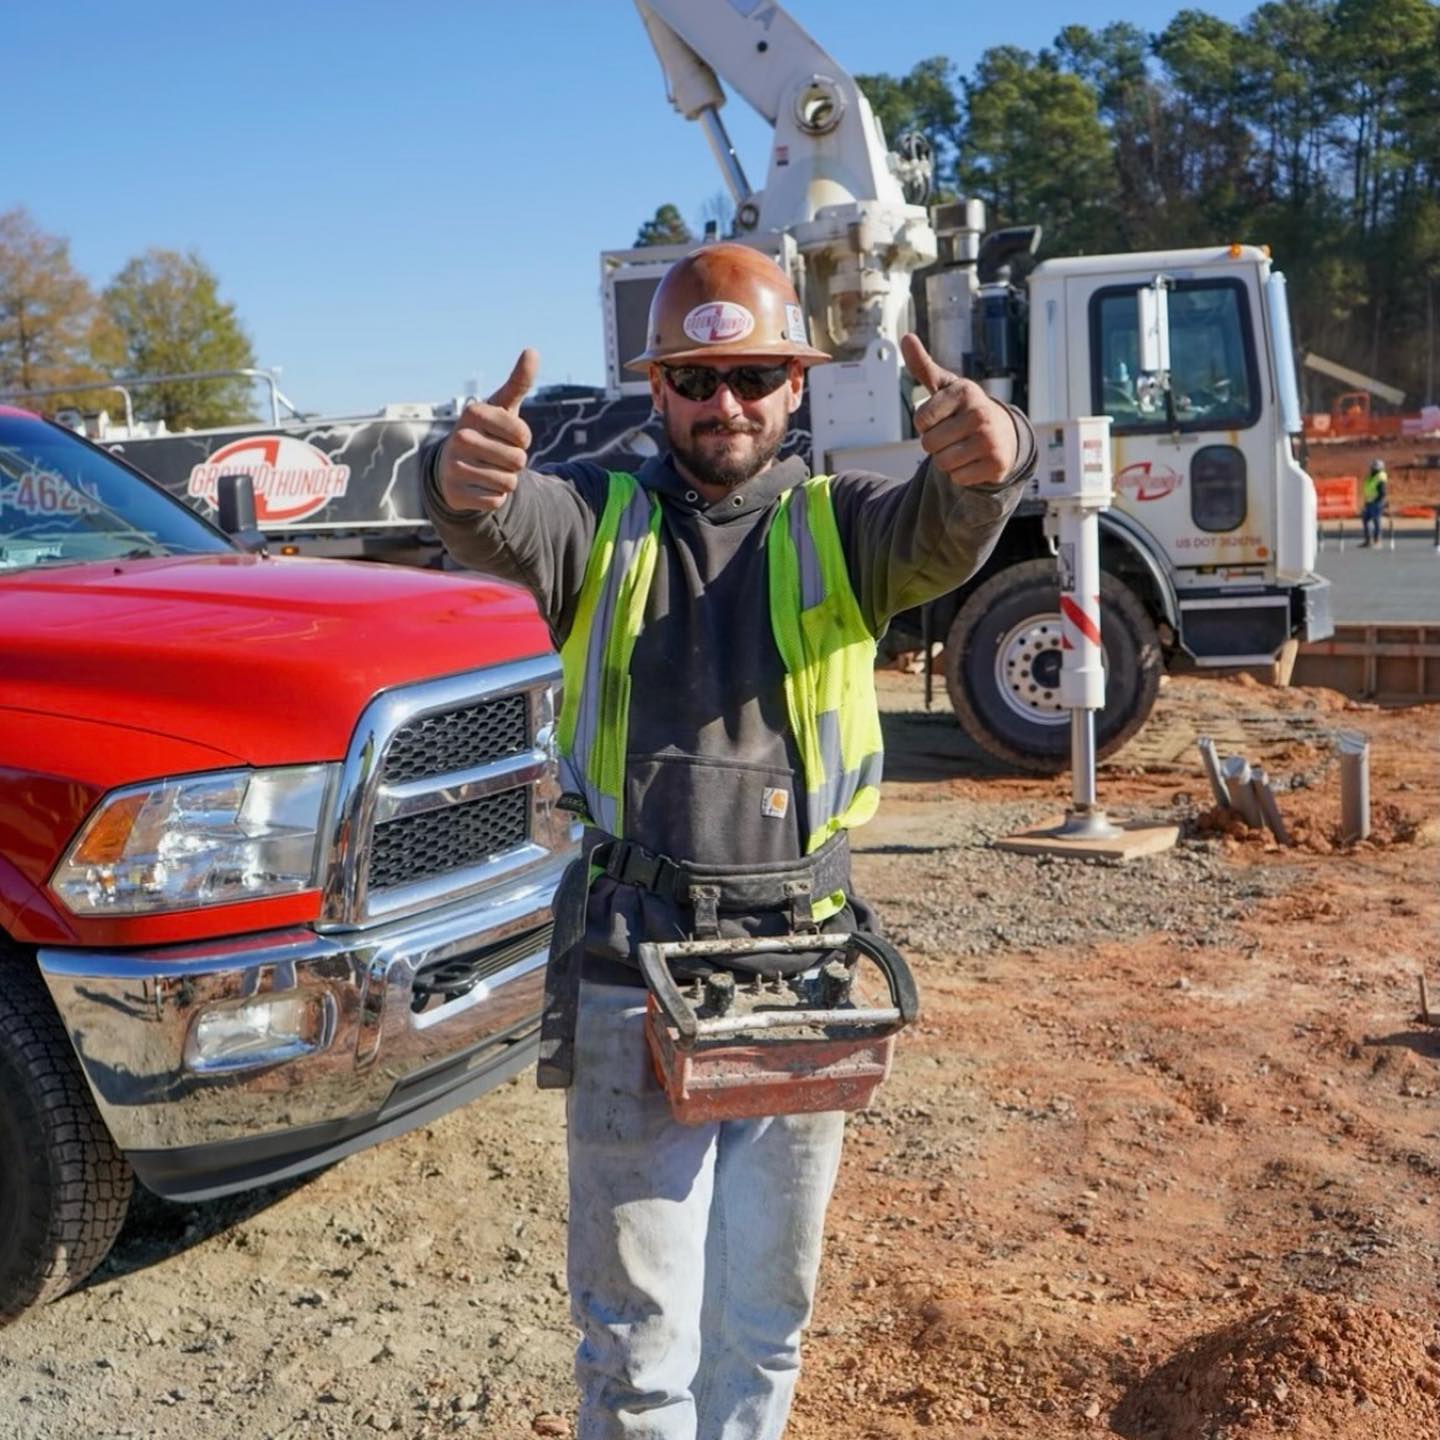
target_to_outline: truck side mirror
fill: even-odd
[[[1139,317],[1139,368],[1142,373],[1164,378],[1167,383],[1170,367],[1170,330],[1168,304],[1169,278],[1158,274],[1149,285],[1140,289],[1137,294]]]
[[[218,526],[243,549],[257,553],[265,553],[267,544],[266,537],[258,528],[252,478],[248,473],[222,474],[217,479]]]

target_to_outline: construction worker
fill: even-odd
[[[872,927],[872,914],[850,887],[846,831],[871,816],[878,798],[881,740],[873,681],[874,643],[892,616],[962,584],[988,556],[1034,465],[1034,436],[1023,416],[937,366],[914,335],[902,342],[908,372],[931,393],[914,416],[928,459],[907,482],[860,471],[812,478],[800,457],[778,458],[809,367],[830,357],[810,345],[794,287],[779,266],[749,246],[716,243],[673,265],[653,296],[646,349],[630,366],[647,375],[668,448],[628,476],[586,460],[529,470],[530,432],[519,410],[539,363],[527,348],[496,395],[466,407],[450,437],[426,458],[428,504],[435,526],[458,562],[529,587],[563,655],[565,690],[559,730],[562,778],[587,822],[584,856],[558,894],[539,1080],[568,1087],[569,1291],[578,1330],[579,1440],[775,1440],[785,1428],[817,1272],[823,1219],[839,1163],[843,1115],[832,1111],[684,1126],[674,1120],[647,1058],[637,943],[713,933],[731,937],[784,934],[795,924],[795,891],[830,898],[805,916],[835,930]]]
[[[1373,526],[1373,544],[1378,547],[1381,539],[1381,518],[1385,507],[1388,487],[1388,476],[1383,458],[1377,456],[1371,464],[1364,481],[1363,491],[1362,520],[1363,538],[1361,544],[1362,548],[1370,546]]]

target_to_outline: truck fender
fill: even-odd
[[[5,940],[27,944],[44,943],[73,944],[77,941],[74,930],[46,892],[41,890],[6,857],[0,855],[0,955],[4,954]]]
[[[1148,533],[1124,512],[1110,509],[1102,512],[1099,517],[1102,540],[1126,547],[1149,584],[1150,595],[1140,594],[1141,601],[1151,599],[1158,605],[1161,619],[1178,635],[1180,628],[1178,600],[1168,564]]]

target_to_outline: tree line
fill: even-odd
[[[1049,48],[994,47],[965,76],[943,55],[920,60],[906,75],[857,75],[891,145],[907,130],[925,134],[935,155],[937,199],[983,198],[990,228],[1039,222],[1045,232],[1038,257],[1245,243],[1266,244],[1288,276],[1296,344],[1402,388],[1411,407],[1440,400],[1440,351],[1435,332],[1440,303],[1440,7],[1430,0],[1267,0],[1238,25],[1193,8],[1182,10],[1157,34],[1124,22],[1065,26]],[[672,204],[642,226],[636,244],[689,242],[692,231]]]
[[[1405,389],[1409,408],[1438,400],[1437,310],[1440,306],[1440,7],[1428,0],[1269,0],[1236,25],[1197,9],[1183,9],[1157,34],[1126,23],[1065,26],[1050,47],[1034,52],[1007,46],[987,50],[967,77],[943,56],[923,60],[903,76],[857,76],[890,139],[912,128],[929,137],[943,190],[986,200],[990,226],[1039,222],[1046,229],[1040,255],[1099,253],[1245,242],[1268,245],[1288,277],[1296,344]]]
[[[28,407],[53,415],[64,409],[116,409],[116,394],[87,386],[112,379],[255,367],[253,348],[233,305],[220,297],[218,278],[198,255],[154,247],[128,261],[98,294],[72,263],[66,238],[45,232],[24,209],[0,213],[0,397],[25,395],[58,387],[76,388],[29,400]],[[134,413],[139,420],[163,420],[171,430],[237,423],[251,418],[251,385],[247,379],[177,382],[133,389]]]

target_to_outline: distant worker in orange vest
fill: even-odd
[[[1381,517],[1385,507],[1388,487],[1388,476],[1383,458],[1378,457],[1373,460],[1363,485],[1362,527],[1364,534],[1361,544],[1363,549],[1371,544],[1372,524],[1374,546],[1379,547],[1381,532]]]

